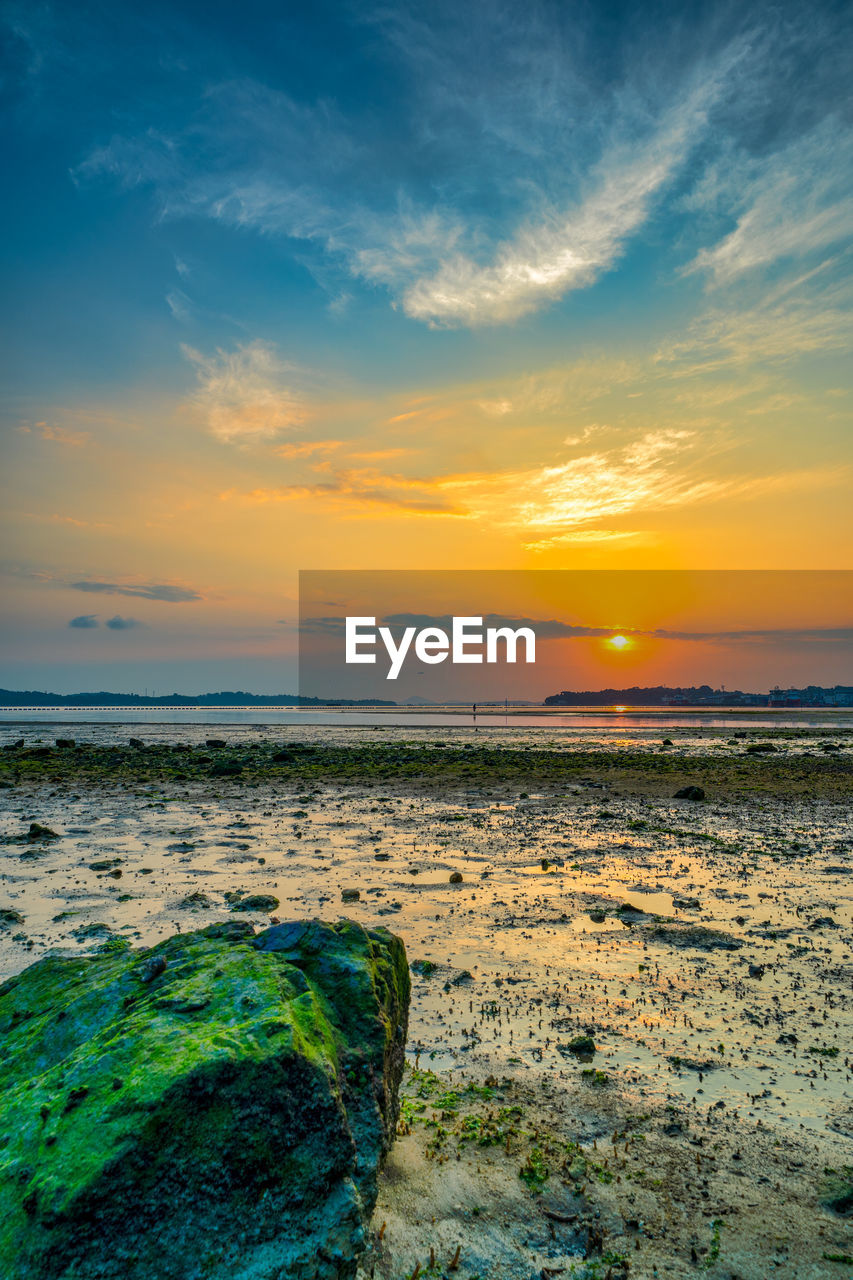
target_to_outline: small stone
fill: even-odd
[[[189,909],[202,908],[207,909],[213,906],[213,903],[208,896],[201,891],[195,891],[179,901],[178,906],[184,908]]]
[[[353,888],[342,889],[341,898],[343,902],[355,902],[360,900],[360,890]]]
[[[705,799],[705,792],[702,787],[695,785],[689,785],[675,792],[674,798],[691,800],[692,801],[701,801]]]
[[[145,983],[149,983],[165,972],[167,965],[167,960],[162,955],[152,957],[146,961],[140,974],[141,981]]]
[[[459,884],[463,882],[463,877],[461,873],[455,870],[449,877],[449,882],[452,884]]]
[[[58,834],[48,827],[33,821],[30,825],[27,837],[30,841],[59,838]]]

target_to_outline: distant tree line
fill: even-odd
[[[545,706],[609,706],[706,705],[723,703],[730,706],[741,702],[753,705],[768,701],[767,696],[745,693],[739,690],[719,691],[706,684],[701,686],[685,688],[662,686],[615,689],[611,688],[597,691],[563,691],[545,698]]]
[[[104,691],[63,695],[39,691],[13,691],[0,688],[0,707],[93,707],[104,706],[117,707],[148,706],[152,707],[295,706],[396,706],[396,702],[373,699],[324,699],[290,694],[268,695],[256,695],[241,691],[227,691],[189,696],[174,694],[157,697],[134,694],[123,694]]]

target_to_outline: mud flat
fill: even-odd
[[[59,748],[45,730],[6,730],[0,761],[0,978],[14,974],[50,948],[73,954],[149,943],[217,921],[349,917],[367,926],[386,924],[404,938],[414,971],[401,1130],[382,1181],[365,1277],[617,1277],[819,1278],[853,1275],[851,1218],[853,1005],[853,740],[847,733],[804,730],[690,731],[578,734],[484,730],[270,730],[111,726]],[[705,799],[675,799],[676,790],[700,788]]]

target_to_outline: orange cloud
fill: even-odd
[[[83,447],[89,442],[90,436],[88,432],[74,432],[44,421],[39,421],[32,426],[26,425],[19,428],[21,434],[30,434],[35,430],[43,439],[70,447]]]

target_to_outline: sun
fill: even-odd
[[[623,651],[630,646],[631,642],[628,638],[620,634],[607,638],[606,644],[613,649],[619,651]]]

